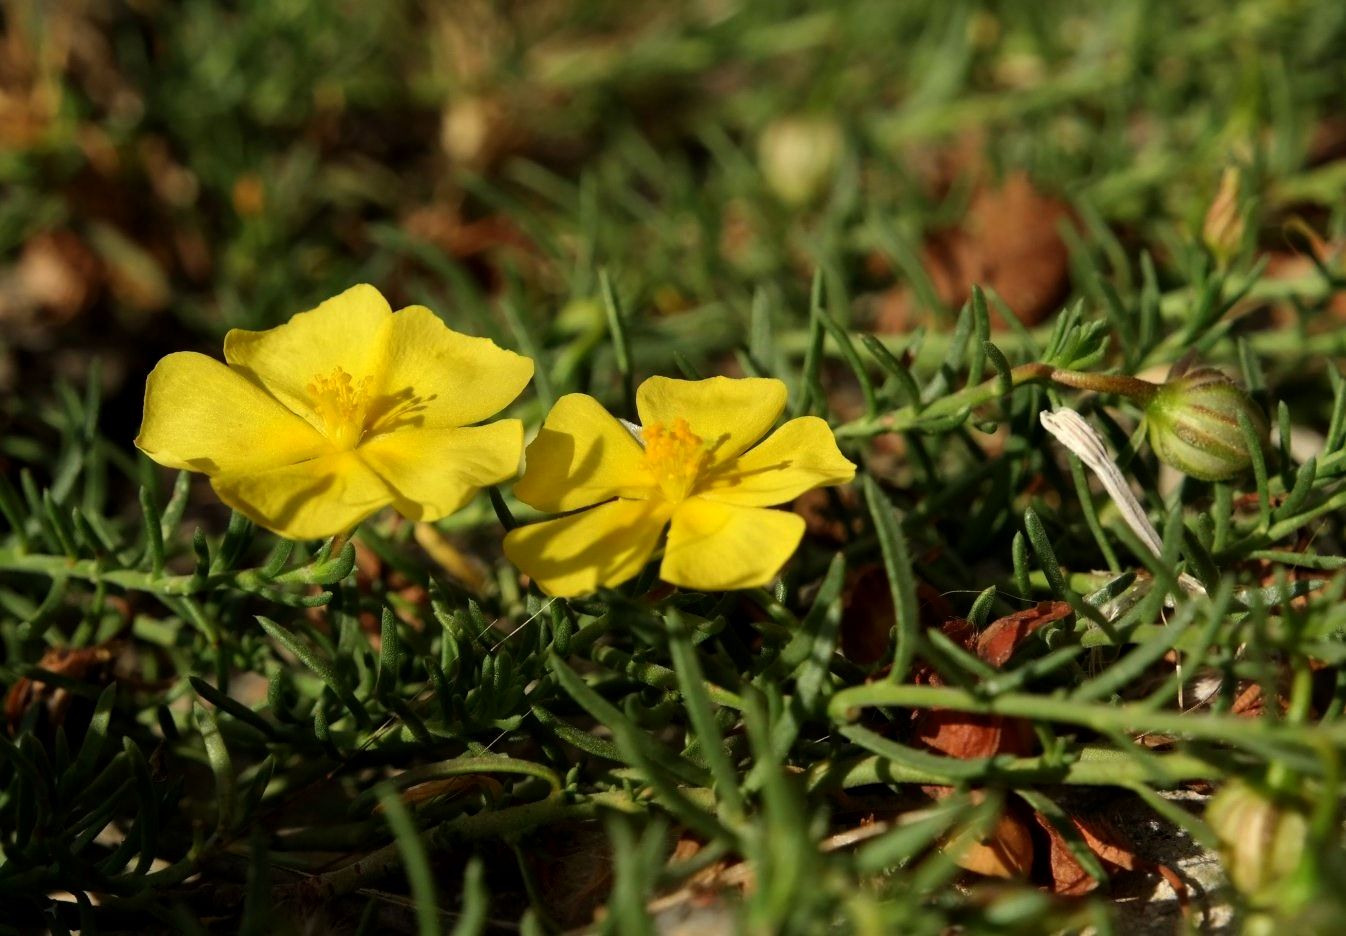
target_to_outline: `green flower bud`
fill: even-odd
[[[1222,266],[1227,265],[1237,254],[1243,241],[1246,224],[1244,214],[1241,208],[1241,180],[1239,170],[1230,166],[1222,175],[1218,190],[1206,214],[1202,230],[1202,238],[1207,248]]]
[[[1227,480],[1246,470],[1251,464],[1252,456],[1239,421],[1239,413],[1244,413],[1253,426],[1262,445],[1267,445],[1268,429],[1265,417],[1246,392],[1232,380],[1214,368],[1199,367],[1166,382],[1157,389],[1144,406],[1150,444],[1161,461],[1197,479],[1209,481]]]
[[[1275,802],[1251,786],[1235,781],[1222,788],[1211,801],[1205,818],[1220,841],[1224,868],[1235,888],[1250,898],[1265,896],[1284,884],[1298,868],[1306,845],[1308,822],[1303,813]]]

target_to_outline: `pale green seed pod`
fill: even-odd
[[[1248,897],[1256,899],[1284,884],[1299,866],[1307,840],[1308,820],[1302,812],[1274,801],[1263,793],[1236,780],[1222,788],[1207,807],[1206,820],[1220,841],[1224,868],[1235,888]]]
[[[1208,481],[1227,480],[1248,469],[1252,462],[1252,454],[1239,420],[1239,413],[1246,414],[1263,448],[1267,444],[1268,428],[1265,416],[1251,398],[1239,385],[1214,368],[1200,367],[1163,383],[1146,403],[1145,411],[1149,443],[1161,461],[1197,479]]]
[[[840,126],[828,117],[801,117],[780,118],[767,127],[759,140],[758,151],[759,165],[769,187],[783,201],[792,206],[803,206],[821,193],[834,177],[843,155],[844,141]]]

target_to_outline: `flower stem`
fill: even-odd
[[[987,698],[957,688],[904,685],[876,682],[839,691],[829,703],[829,712],[835,720],[847,721],[857,709],[876,706],[921,709],[941,708],[962,711],[1013,716],[1074,725],[1102,733],[1117,731],[1161,732],[1182,737],[1245,746],[1255,754],[1265,754],[1271,745],[1296,745],[1312,749],[1323,742],[1346,747],[1346,725],[1298,725],[1225,715],[1197,715],[1153,710],[1142,704],[1089,705],[1063,698],[1007,693]]]
[[[921,408],[909,405],[880,416],[863,417],[842,425],[835,430],[836,438],[866,438],[881,434],[908,431],[923,422],[954,414],[965,408],[975,408],[991,401],[1003,393],[1003,381],[998,376],[947,395]],[[1049,382],[1073,388],[1125,396],[1143,405],[1158,391],[1159,386],[1151,382],[1124,375],[1093,374],[1054,368],[1045,363],[1033,362],[1014,367],[1010,372],[1011,390],[1030,383]]]
[[[1046,379],[1057,384],[1083,390],[1123,396],[1143,405],[1149,401],[1159,390],[1159,385],[1145,380],[1125,375],[1092,374],[1054,368]]]

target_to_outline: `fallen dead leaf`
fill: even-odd
[[[1023,640],[1045,625],[1064,619],[1073,612],[1068,603],[1059,601],[1045,601],[1039,603],[1033,608],[1011,614],[992,622],[975,640],[975,651],[979,658],[998,669],[1006,663]]]
[[[871,665],[885,657],[896,618],[885,566],[874,563],[859,568],[849,575],[843,594],[843,611],[840,629],[840,642],[843,655],[862,665]],[[938,627],[952,615],[953,608],[938,591],[926,583],[918,581],[917,590],[919,625],[924,628]]]
[[[1069,251],[1058,226],[1071,221],[1072,213],[1065,202],[1042,193],[1023,172],[1015,172],[996,185],[983,184],[974,192],[964,216],[956,225],[930,234],[921,252],[922,264],[941,303],[955,309],[969,301],[973,284],[991,288],[1023,324],[1034,326],[1050,316],[1069,292]],[[874,324],[877,331],[903,332],[909,329],[916,317],[914,296],[904,287],[880,298]],[[992,322],[1001,325],[1000,316],[993,306]]]
[[[1101,817],[1072,815],[1069,820],[1087,846],[1099,859],[1106,871],[1145,871],[1161,875],[1171,886],[1185,909],[1187,896],[1186,885],[1180,876],[1169,867],[1140,857],[1124,834]],[[1075,857],[1061,832],[1040,813],[1035,813],[1036,822],[1049,839],[1050,890],[1061,896],[1080,896],[1095,890],[1100,883],[1083,868]]]
[[[1025,720],[1012,717],[962,712],[943,709],[922,710],[918,715],[914,729],[915,736],[927,747],[958,759],[970,759],[990,757],[1000,753],[1026,757],[1035,749],[1035,736],[1030,724]]]
[[[1001,813],[994,827],[984,839],[967,843],[946,843],[946,849],[956,844],[962,849],[953,856],[959,867],[977,874],[1007,879],[1027,877],[1033,867],[1034,849],[1031,827],[1013,804]],[[981,802],[986,794],[974,790],[971,795],[973,803]],[[949,788],[936,788],[945,791],[942,796],[953,791]]]
[[[121,643],[111,643],[85,648],[51,647],[39,659],[38,668],[77,681],[90,681],[103,686],[111,677],[111,666],[122,649]],[[48,684],[39,677],[25,677],[16,681],[11,687],[5,699],[5,715],[12,734],[16,731],[25,714],[33,705],[44,703],[53,724],[62,724],[73,697],[66,689]]]

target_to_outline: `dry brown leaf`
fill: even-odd
[[[979,874],[1007,879],[1027,877],[1033,865],[1034,847],[1030,825],[1011,807],[1003,812],[985,840],[964,845],[954,859],[960,868]],[[974,802],[981,795],[974,792]]]
[[[1035,736],[1029,723],[1025,720],[1011,717],[962,712],[944,709],[931,709],[918,712],[914,730],[915,736],[927,747],[958,759],[970,759],[990,757],[1000,753],[1026,757],[1035,749]]]
[[[1034,817],[1049,839],[1049,870],[1051,877],[1049,887],[1052,892],[1064,896],[1076,896],[1086,894],[1097,888],[1099,882],[1086,872],[1073,855],[1064,837],[1054,825],[1039,813],[1035,813]]]
[[[121,644],[113,642],[97,646],[84,648],[53,647],[48,649],[37,663],[39,668],[77,681],[90,681],[104,685],[110,677],[112,664],[121,650]],[[5,699],[5,714],[12,733],[23,719],[25,712],[35,704],[45,703],[54,724],[61,724],[71,701],[71,694],[65,689],[50,685],[39,678],[22,677],[12,685]]]
[[[492,800],[498,800],[503,794],[503,786],[496,778],[484,774],[478,774],[443,778],[424,782],[407,788],[401,792],[401,799],[405,804],[414,805],[442,797],[455,797],[465,793],[479,790],[483,792]],[[382,812],[381,806],[374,811]]]
[[[1180,903],[1185,907],[1187,896],[1185,882],[1168,866],[1141,858],[1123,833],[1100,816],[1087,817],[1072,815],[1069,820],[1088,848],[1098,857],[1106,871],[1145,871],[1161,875],[1174,890]],[[1095,890],[1100,883],[1079,864],[1059,830],[1041,814],[1035,813],[1035,820],[1049,838],[1051,890],[1060,896],[1079,896]]]
[[[1064,619],[1073,612],[1066,602],[1043,601],[1033,608],[1011,614],[992,622],[976,639],[975,652],[982,660],[995,667],[1003,667],[1023,640],[1045,625]]]
[[[1059,226],[1070,221],[1072,214],[1066,203],[1040,192],[1023,172],[1015,172],[996,185],[982,184],[973,194],[966,213],[957,225],[931,234],[922,250],[922,263],[940,302],[954,309],[969,301],[974,283],[994,290],[1022,323],[1034,326],[1051,315],[1069,291],[1069,254]],[[915,313],[911,294],[903,289],[882,298],[874,325],[879,331],[902,331],[911,326]],[[993,312],[993,321],[999,321],[998,313]]]
[[[892,629],[895,625],[895,615],[891,592],[884,565],[872,562],[849,573],[843,593],[843,612],[840,627],[840,644],[843,655],[862,665],[870,665],[879,661],[886,654]],[[926,583],[917,581],[917,594],[919,623],[922,628],[939,627],[952,613],[952,607],[941,593]]]

